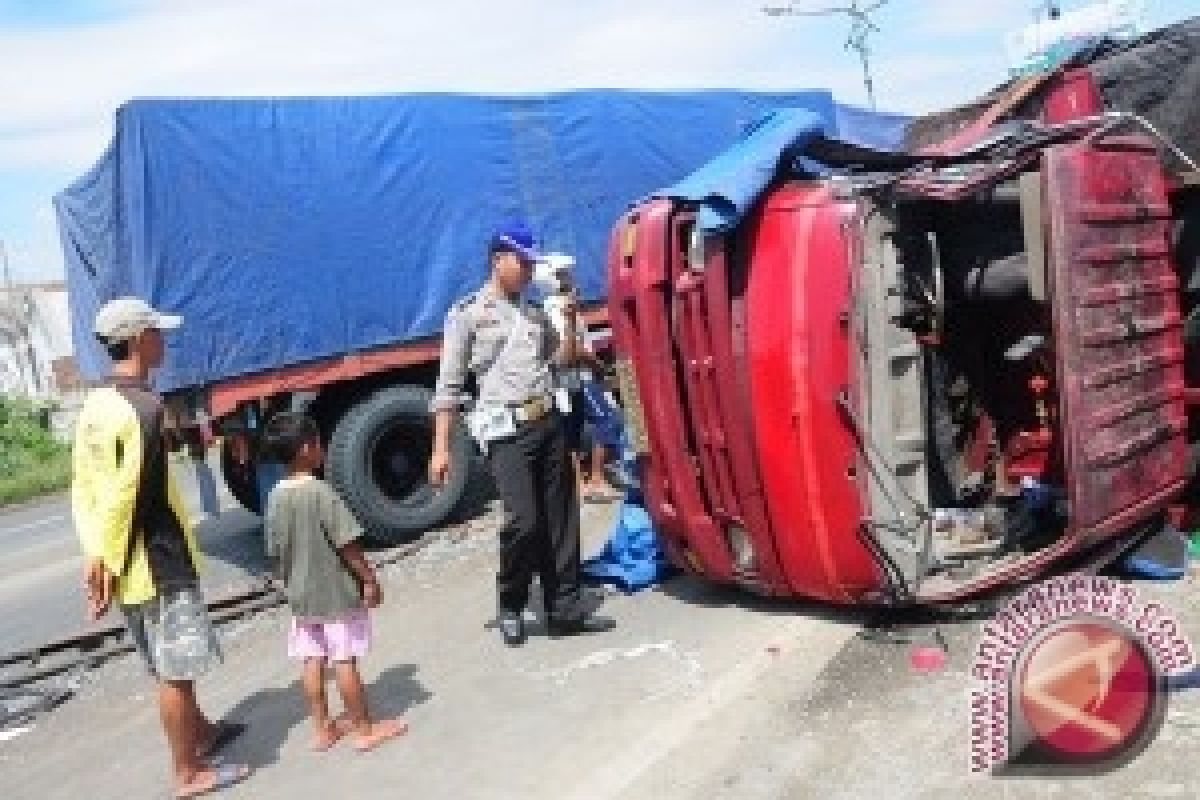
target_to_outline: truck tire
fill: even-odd
[[[393,544],[412,540],[421,533],[444,522],[457,507],[464,494],[474,455],[473,446],[460,424],[451,433],[451,466],[445,485],[436,491],[428,480],[427,468],[432,449],[433,418],[429,410],[432,393],[423,387],[401,386],[380,390],[350,409],[338,422],[331,437],[326,465],[328,478],[373,538]]]

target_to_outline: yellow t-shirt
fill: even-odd
[[[73,457],[72,508],[76,530],[86,557],[102,559],[107,569],[118,578],[115,601],[122,605],[136,605],[152,599],[164,587],[195,583],[199,558],[189,518],[180,492],[168,467],[162,435],[162,404],[159,397],[138,381],[114,379],[112,385],[91,391],[84,402],[76,425]]]

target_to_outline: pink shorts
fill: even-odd
[[[337,620],[306,620],[293,617],[288,638],[288,653],[292,659],[325,658],[335,662],[364,657],[369,649],[371,634],[368,612],[365,608],[349,612]]]

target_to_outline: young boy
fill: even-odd
[[[349,735],[356,750],[363,753],[407,731],[406,723],[399,719],[371,721],[357,662],[368,651],[370,635],[368,612],[382,603],[381,586],[359,543],[363,531],[332,487],[313,475],[324,459],[316,423],[303,414],[281,413],[270,419],[264,434],[264,447],[281,463],[287,465],[287,473],[270,494],[266,516],[266,549],[277,576],[284,582],[293,616],[288,642],[289,656],[304,662],[303,688],[316,733],[311,748],[326,751],[344,736]],[[346,713],[335,720],[330,717],[326,694],[326,667],[331,661]]]

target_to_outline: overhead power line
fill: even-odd
[[[773,17],[796,16],[803,17],[844,16],[848,18],[850,27],[845,44],[846,49],[853,51],[858,55],[862,67],[864,84],[871,109],[876,109],[876,102],[873,77],[870,66],[871,51],[868,39],[871,34],[882,32],[870,16],[886,4],[889,0],[852,0],[848,5],[827,7],[819,9],[798,9],[792,4],[780,6],[768,6],[763,8],[763,13]]]

